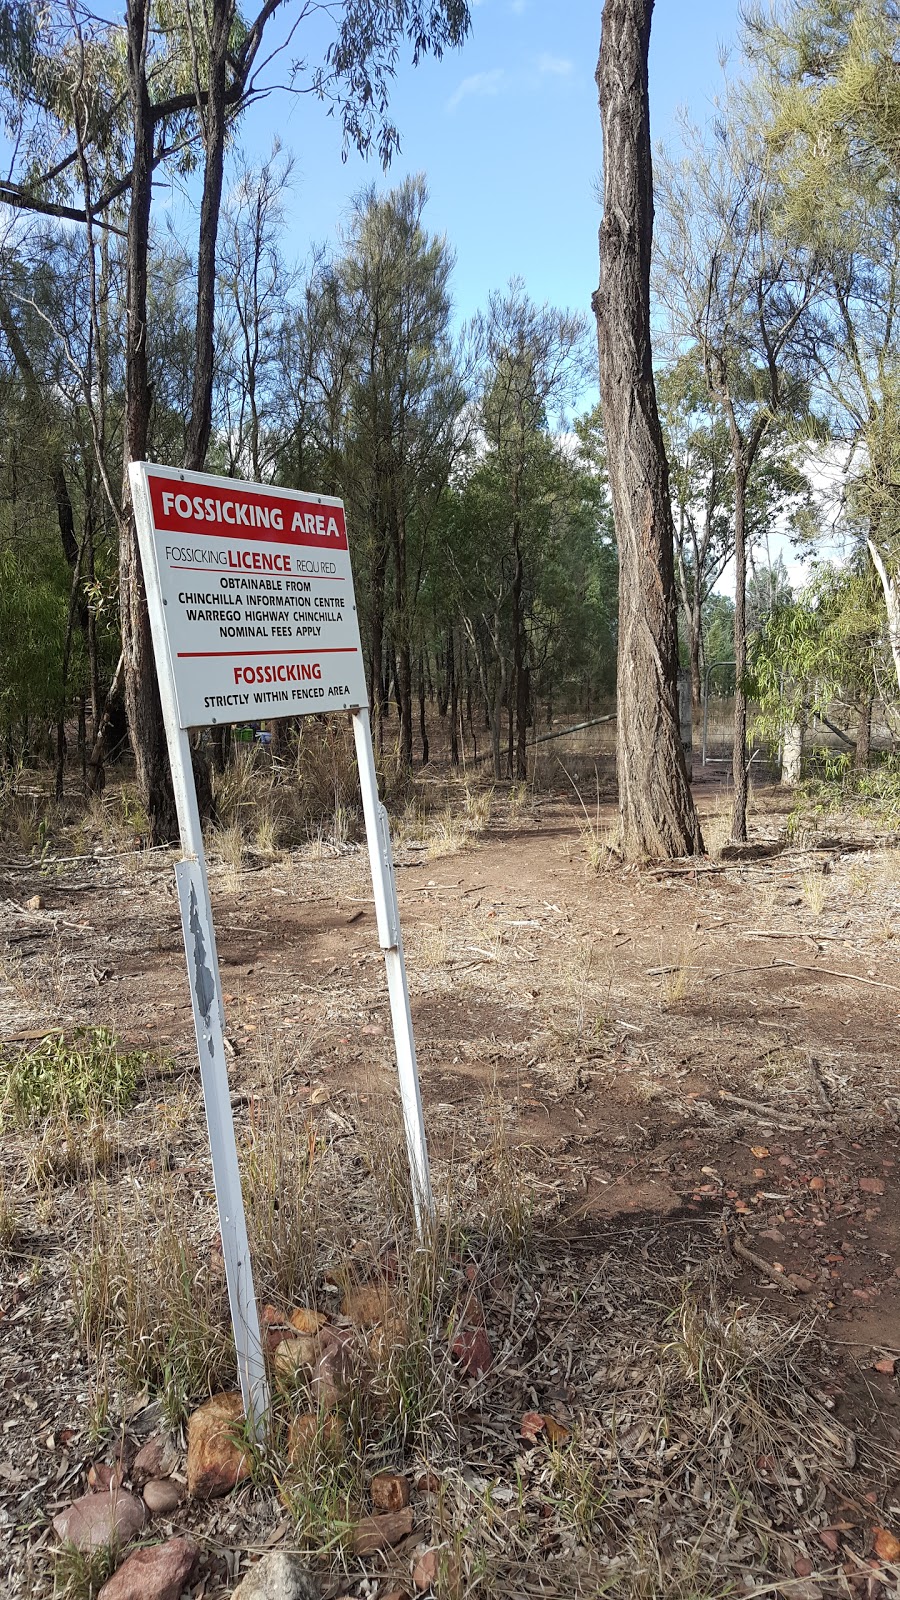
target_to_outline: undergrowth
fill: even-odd
[[[0,1109],[3,1119],[23,1128],[51,1117],[86,1118],[108,1109],[120,1113],[131,1103],[145,1059],[145,1053],[121,1051],[113,1033],[105,1028],[79,1029],[67,1038],[52,1034],[33,1047],[0,1060]]]

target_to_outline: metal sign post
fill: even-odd
[[[379,937],[385,960],[415,1217],[421,1237],[433,1217],[433,1202],[387,814],[379,801],[366,688],[343,505],[335,499],[138,462],[129,471],[184,859],[175,868],[231,1315],[245,1412],[260,1426],[268,1409],[268,1392],[246,1228],[224,1045],[224,1007],[188,732],[189,727],[345,710],[352,713]]]

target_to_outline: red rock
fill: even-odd
[[[172,1478],[150,1479],[145,1485],[143,1491],[143,1498],[149,1510],[155,1514],[165,1514],[175,1510],[183,1500],[186,1491],[184,1485]]]
[[[467,1375],[478,1378],[483,1375],[490,1369],[492,1362],[492,1353],[490,1344],[484,1328],[465,1328],[459,1331],[453,1341],[452,1354],[460,1363]]]
[[[374,1475],[370,1484],[372,1501],[376,1510],[387,1512],[399,1511],[409,1504],[410,1496],[410,1486],[406,1476],[390,1471],[383,1471]]]
[[[383,1284],[365,1286],[350,1290],[345,1294],[341,1307],[341,1315],[360,1327],[368,1327],[384,1321],[392,1312],[391,1294],[387,1286]]]
[[[883,1179],[876,1177],[861,1177],[858,1182],[858,1186],[861,1192],[878,1196],[883,1196],[885,1193],[885,1184]]]
[[[416,1486],[418,1492],[429,1494],[434,1494],[438,1492],[441,1482],[440,1477],[434,1473],[429,1471],[421,1474],[416,1481]]]
[[[461,1568],[458,1559],[446,1551],[432,1549],[426,1551],[414,1564],[412,1576],[416,1588],[422,1593],[433,1586],[441,1600],[457,1600],[463,1589]]]
[[[526,1412],[521,1418],[520,1437],[531,1443],[535,1443],[539,1434],[544,1430],[545,1423],[543,1414],[534,1412]]]
[[[96,1461],[88,1470],[87,1479],[89,1487],[94,1491],[98,1491],[121,1488],[123,1480],[122,1469],[118,1463],[112,1465],[102,1461]]]
[[[353,1529],[352,1546],[355,1554],[362,1556],[370,1555],[395,1545],[412,1532],[413,1520],[411,1508],[407,1507],[395,1512],[387,1512],[361,1519]]]
[[[437,1575],[438,1567],[438,1552],[432,1549],[426,1551],[414,1564],[412,1573],[413,1581],[417,1589],[423,1593],[432,1586]]]
[[[113,1545],[126,1544],[138,1534],[144,1525],[146,1513],[142,1500],[122,1490],[112,1489],[82,1496],[53,1518],[52,1527],[61,1541],[73,1544],[82,1550],[92,1550],[106,1544]]]
[[[199,1555],[198,1547],[190,1539],[175,1537],[160,1545],[144,1547],[131,1553],[122,1565],[100,1590],[98,1600],[177,1600],[194,1573]]]
[[[245,1449],[236,1437],[243,1420],[243,1405],[240,1393],[224,1393],[213,1397],[192,1414],[188,1423],[187,1481],[189,1494],[194,1498],[205,1499],[228,1493],[249,1473],[249,1463]]]
[[[149,1438],[138,1452],[132,1465],[132,1476],[138,1484],[150,1478],[166,1478],[178,1467],[180,1459],[180,1451],[170,1438],[160,1433]]]
[[[311,1388],[312,1397],[318,1406],[328,1410],[335,1409],[347,1395],[354,1372],[354,1364],[351,1351],[352,1333],[346,1330],[341,1331],[325,1329],[322,1335],[322,1352],[314,1367]]]

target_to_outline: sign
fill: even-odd
[[[151,563],[165,616],[166,643],[174,685],[178,721],[181,728],[359,708],[368,703],[343,504],[337,500],[143,464],[140,485],[144,506],[142,552],[145,569]]]
[[[379,942],[383,949],[415,1216],[421,1238],[435,1218],[387,813],[379,800],[362,655],[343,507],[337,500],[135,461],[129,472],[184,860],[175,869],[227,1284],[244,1408],[260,1429],[268,1412],[269,1398],[245,1219],[229,1087],[223,1000],[188,731],[196,726],[343,710],[351,710]]]

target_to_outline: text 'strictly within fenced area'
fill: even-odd
[[[414,1204],[420,1232],[432,1210],[429,1170],[387,815],[378,796],[363,663],[343,505],[337,500],[136,462],[130,474],[184,857],[176,874],[229,1297],[245,1411],[260,1423],[268,1409],[268,1393],[240,1182],[224,1042],[224,1009],[188,730],[213,723],[346,711],[352,713],[380,946],[384,949]]]

